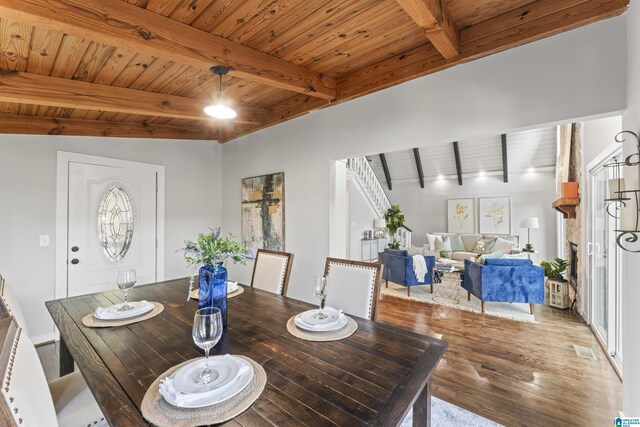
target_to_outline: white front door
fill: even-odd
[[[67,258],[67,293],[69,297],[116,288],[115,282],[118,270],[135,268],[139,284],[156,282],[157,174],[154,170],[108,166],[89,163],[70,161],[68,165],[68,221]]]

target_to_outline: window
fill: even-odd
[[[134,217],[130,198],[125,189],[119,186],[114,186],[105,193],[100,202],[98,213],[98,219],[97,224],[99,241],[104,253],[112,263],[118,263],[125,257],[130,247],[133,235],[134,225]]]

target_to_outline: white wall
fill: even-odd
[[[640,303],[640,253],[623,252],[623,283],[622,287],[623,315],[623,373],[624,377],[623,386],[623,411],[626,416],[640,416],[640,341],[637,328],[640,323],[640,311],[637,307]],[[627,109],[622,118],[623,129],[640,132],[640,5],[636,2],[631,2],[627,15]],[[635,180],[636,188],[640,188],[640,179],[636,169],[628,168],[628,172],[632,170],[635,177],[625,171],[625,181],[630,182]],[[625,146],[625,154],[628,155],[638,150],[628,137]],[[619,63],[620,68],[624,67],[624,63]]]
[[[622,130],[622,115],[616,115],[616,116],[587,121],[583,122],[583,178],[587,180],[588,172],[588,164],[604,151],[609,149],[614,146],[618,146],[621,144],[615,143],[614,136]],[[586,182],[582,185],[586,186]]]
[[[399,182],[394,183],[392,191],[386,191],[392,204],[400,204],[406,219],[405,223],[412,231],[412,241],[414,246],[421,246],[427,243],[425,232],[447,232],[447,200],[457,198],[476,198],[475,214],[476,218],[475,232],[478,232],[478,197],[511,196],[511,234],[519,235],[521,247],[527,242],[527,230],[518,227],[520,220],[525,217],[538,217],[541,228],[531,231],[531,242],[539,253],[531,256],[535,263],[552,258],[556,256],[555,246],[556,242],[556,213],[550,206],[555,199],[555,171],[546,172],[516,173],[510,174],[508,183],[503,183],[502,174],[482,177],[464,177],[462,186],[458,185],[457,179],[429,180],[425,182],[425,188],[421,189],[417,183]]]
[[[220,145],[213,142],[197,141],[45,136],[10,135],[0,135],[0,271],[15,292],[25,315],[30,332],[36,340],[51,338],[53,324],[43,302],[54,298],[54,250],[55,246],[56,154],[58,150],[164,165],[166,177],[165,206],[165,279],[186,276],[186,262],[174,251],[182,245],[184,240],[193,238],[208,227],[221,224],[220,196],[221,192]],[[39,247],[39,235],[51,235],[51,247]]]
[[[322,271],[325,257],[329,255],[329,213],[332,163],[347,157],[406,149],[427,144],[482,137],[519,129],[624,110],[626,69],[614,65],[625,63],[625,17],[618,17],[565,33],[418,79],[251,134],[223,146],[223,219],[225,230],[241,234],[240,181],[245,177],[284,171],[286,179],[286,248],[295,254],[289,291],[291,297],[312,301],[310,286],[312,276]],[[251,267],[231,267],[231,276],[242,281],[250,281]]]

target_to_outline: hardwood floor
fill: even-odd
[[[535,305],[536,324],[523,323],[430,304],[383,296],[379,306],[378,320],[448,341],[449,347],[435,373],[432,383],[432,395],[507,426],[611,426],[622,405],[622,385],[588,326],[574,313],[541,305]],[[598,360],[583,359],[576,355],[573,344],[591,348]]]
[[[377,320],[449,341],[449,347],[433,378],[431,391],[437,397],[507,426],[610,426],[622,405],[622,385],[587,325],[575,313],[538,305],[535,313],[538,324],[523,323],[455,309],[386,296],[381,297]],[[58,371],[57,347],[51,344],[37,348],[48,380],[56,378]],[[592,348],[598,360],[585,359],[576,356],[573,344]]]

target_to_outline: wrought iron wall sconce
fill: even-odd
[[[616,241],[619,247],[626,251],[640,253],[640,190],[638,188],[627,190],[625,182],[622,173],[624,167],[638,167],[638,172],[640,177],[640,137],[637,133],[630,131],[622,131],[615,136],[615,141],[619,143],[625,143],[624,134],[632,135],[635,139],[636,143],[636,152],[626,157],[624,161],[620,162],[616,160],[603,166],[613,169],[613,178],[609,180],[609,198],[605,199],[607,213],[612,217],[620,220],[620,228],[614,231],[618,234]],[[634,187],[638,187],[637,182],[634,182]]]

